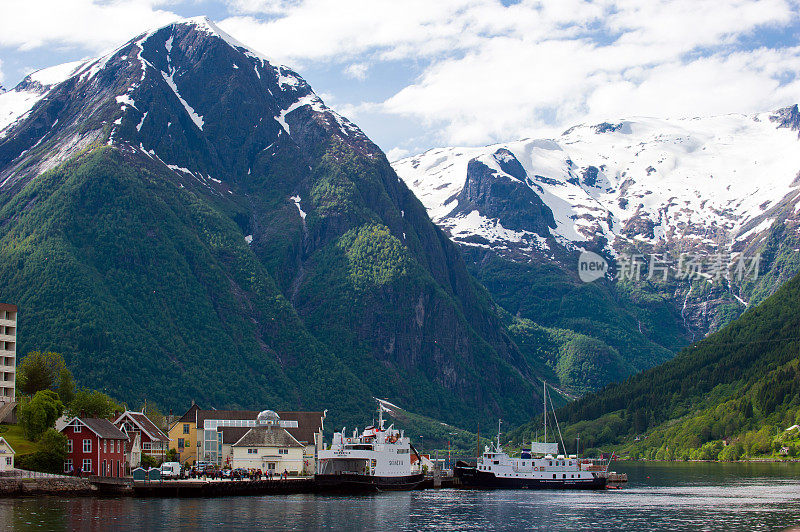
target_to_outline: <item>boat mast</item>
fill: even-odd
[[[543,406],[544,406],[543,410],[544,432],[544,443],[547,443],[547,398],[546,383],[547,382],[543,381]]]
[[[498,418],[498,427],[497,444],[496,448],[499,453],[501,449],[500,444],[501,426],[502,420]]]

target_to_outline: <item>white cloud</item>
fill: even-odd
[[[347,66],[344,70],[344,74],[349,77],[355,79],[362,81],[366,79],[367,72],[369,68],[368,64],[362,63],[354,63]]]
[[[397,147],[387,150],[386,155],[390,162],[394,162],[407,156],[410,155],[409,150]]]
[[[158,9],[158,5],[164,3],[157,0],[119,0],[108,2],[93,0],[3,0],[0,10],[0,46],[14,47],[24,51],[44,46],[63,45],[85,48],[97,52],[109,47],[120,44],[139,32],[168,23],[178,18],[174,13]]]
[[[390,0],[305,0],[290,8],[280,17],[266,22],[249,15],[229,17],[219,23],[222,28],[269,56],[281,62],[293,63],[334,58],[341,61],[370,53],[379,53],[381,58],[390,59],[436,55],[476,44],[475,31],[464,31],[467,24],[478,24],[476,30],[485,25],[464,17],[463,13],[476,6],[496,4],[493,0],[444,0],[433,2],[426,0],[408,0],[401,2]]]
[[[495,0],[395,1],[381,0],[299,0],[293,3],[280,2],[280,14],[266,23],[252,16],[235,16],[222,22],[222,27],[278,60],[291,63],[331,61],[341,63],[346,76],[362,80],[369,62],[424,58],[426,65],[420,77],[375,106],[355,105],[344,111],[405,116],[438,133],[441,142],[475,144],[522,136],[535,130],[568,126],[575,121],[612,118],[634,114],[675,115],[761,110],[800,99],[797,83],[785,81],[795,75],[800,49],[748,49],[740,44],[760,28],[780,28],[797,22],[797,0],[524,0],[507,7]],[[239,0],[250,7],[241,11],[255,15],[260,0]]]
[[[498,0],[253,0],[231,0],[223,4],[205,3],[231,15],[218,22],[224,30],[276,61],[301,69],[318,64],[356,80],[366,80],[369,70],[382,72],[376,92],[396,85],[393,95],[366,102],[336,106],[343,115],[375,124],[396,124],[401,118],[418,129],[402,133],[411,143],[436,134],[438,143],[480,144],[559,129],[580,121],[612,119],[633,115],[686,115],[763,110],[800,100],[800,50],[793,41],[784,47],[760,48],[752,35],[767,28],[790,34],[798,29],[798,0],[522,0],[506,7]],[[4,0],[0,6],[0,46],[28,49],[45,46],[75,46],[97,51],[118,44],[138,32],[173,20],[170,0]],[[408,69],[393,80],[391,70],[374,66],[383,61],[398,61],[399,69],[414,63],[415,80],[408,82]],[[338,102],[353,101],[341,88],[336,94]],[[324,77],[315,83],[324,91]],[[364,87],[379,78],[374,73]]]

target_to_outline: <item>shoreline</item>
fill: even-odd
[[[682,460],[678,459],[672,460],[640,459],[631,459],[617,458],[612,461],[615,462],[638,462],[661,463],[726,463],[730,464],[739,463],[800,463],[800,458],[784,459],[757,458],[742,460],[702,460],[698,459]]]

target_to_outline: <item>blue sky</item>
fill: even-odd
[[[207,15],[231,35],[279,63],[287,64],[302,74],[329,105],[354,121],[393,158],[444,145],[479,145],[525,137],[556,135],[571,125],[645,115],[668,117],[768,111],[800,101],[800,6],[796,0],[531,0],[509,1],[487,0],[229,0],[3,0],[0,4],[0,82],[9,89],[32,70],[99,54],[144,30],[163,25],[179,17]]]

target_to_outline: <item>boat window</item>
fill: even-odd
[[[566,478],[566,474],[563,474],[562,478],[563,476],[564,480]]]
[[[552,466],[553,464],[552,460],[551,462],[550,460],[549,465]]]
[[[496,460],[492,462],[494,463],[492,464],[499,465],[499,461]]]
[[[555,474],[553,474],[553,479],[556,479],[557,475]]]

